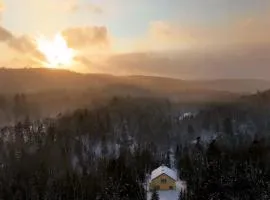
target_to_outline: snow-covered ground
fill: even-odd
[[[185,182],[181,181],[177,181],[176,184],[176,190],[164,191],[158,191],[160,200],[178,200],[179,194],[181,190],[182,190],[182,191],[186,189],[186,185]],[[147,200],[151,200],[152,192],[148,191],[147,198]]]
[[[157,192],[159,193],[159,199],[162,200],[177,200],[179,195],[179,192],[177,191],[161,191]],[[147,200],[151,200],[151,194],[149,191],[148,195]]]

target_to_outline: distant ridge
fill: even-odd
[[[109,86],[124,86],[134,87],[162,92],[175,93],[183,92],[188,93],[193,91],[209,93],[216,92],[241,93],[256,93],[254,92],[270,89],[270,81],[254,79],[227,79],[205,80],[183,80],[165,77],[147,76],[138,75],[126,76],[117,76],[106,74],[83,74],[74,72],[69,70],[37,68],[22,68],[18,69],[0,68],[0,92],[3,93],[26,92],[34,92],[46,90],[65,89],[82,90],[90,88],[105,88]]]

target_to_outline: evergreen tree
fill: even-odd
[[[156,189],[152,192],[152,195],[151,200],[159,200],[159,195]]]
[[[183,194],[183,192],[181,190],[178,195],[178,199],[176,200],[182,200]]]
[[[188,126],[187,130],[189,135],[192,136],[195,134],[195,131],[193,126],[192,125],[188,125]]]
[[[229,135],[233,135],[233,128],[232,119],[228,117],[224,119],[223,124],[224,132]]]
[[[166,156],[165,165],[170,168],[172,167],[171,164],[171,159],[170,152],[169,150],[166,154]]]

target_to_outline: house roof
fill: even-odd
[[[151,176],[151,181],[163,174],[164,174],[175,180],[177,180],[177,173],[171,169],[163,165],[158,168],[152,171]]]

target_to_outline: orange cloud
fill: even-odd
[[[61,32],[63,36],[67,41],[69,46],[72,48],[81,50],[94,47],[100,48],[104,48],[109,46],[109,35],[106,27],[100,26],[88,26],[86,27],[74,27],[68,28],[64,30]],[[10,47],[15,50],[22,52],[29,52],[36,48],[36,45],[31,37],[24,35],[18,37],[18,36],[13,35],[13,33],[3,27],[0,26],[0,41],[5,43]]]
[[[36,63],[39,60],[44,60],[44,58],[42,54],[38,51],[35,44],[31,38],[25,35],[19,37],[14,35],[8,30],[2,27],[0,27],[0,42],[1,42],[7,45],[8,47],[17,52],[24,55],[29,61],[30,59],[35,60]]]
[[[35,47],[30,38],[26,36],[17,37],[13,35],[10,31],[2,27],[0,27],[0,41],[5,43],[10,47],[15,50],[23,52],[27,52],[30,50],[35,49]]]
[[[9,60],[7,63],[7,67],[40,67],[40,62],[34,59],[32,59],[26,56],[20,55],[18,56],[14,56],[13,59]]]
[[[78,49],[83,49],[95,47],[100,48],[108,47],[109,43],[109,38],[107,28],[102,26],[88,26],[86,27],[75,27],[66,29],[62,31],[62,35],[64,36],[68,43],[71,48]]]
[[[6,41],[13,37],[12,33],[6,29],[0,26],[0,41]]]
[[[90,26],[86,27],[73,27],[65,29],[61,32],[63,36],[67,41],[69,47],[78,50],[78,57],[75,59],[78,65],[77,67],[85,66],[87,70],[87,68],[93,66],[92,61],[92,57],[90,60],[89,55],[94,54],[98,54],[99,50],[106,52],[109,46],[109,36],[106,27]],[[0,26],[0,42],[8,47],[12,50],[11,55],[14,54],[16,59],[11,62],[16,64],[19,59],[24,61],[21,63],[26,63],[27,60],[29,64],[34,64],[43,62],[45,59],[41,52],[38,51],[36,44],[34,39],[29,36],[25,35],[17,36],[5,28]],[[95,59],[100,56],[95,56]]]

